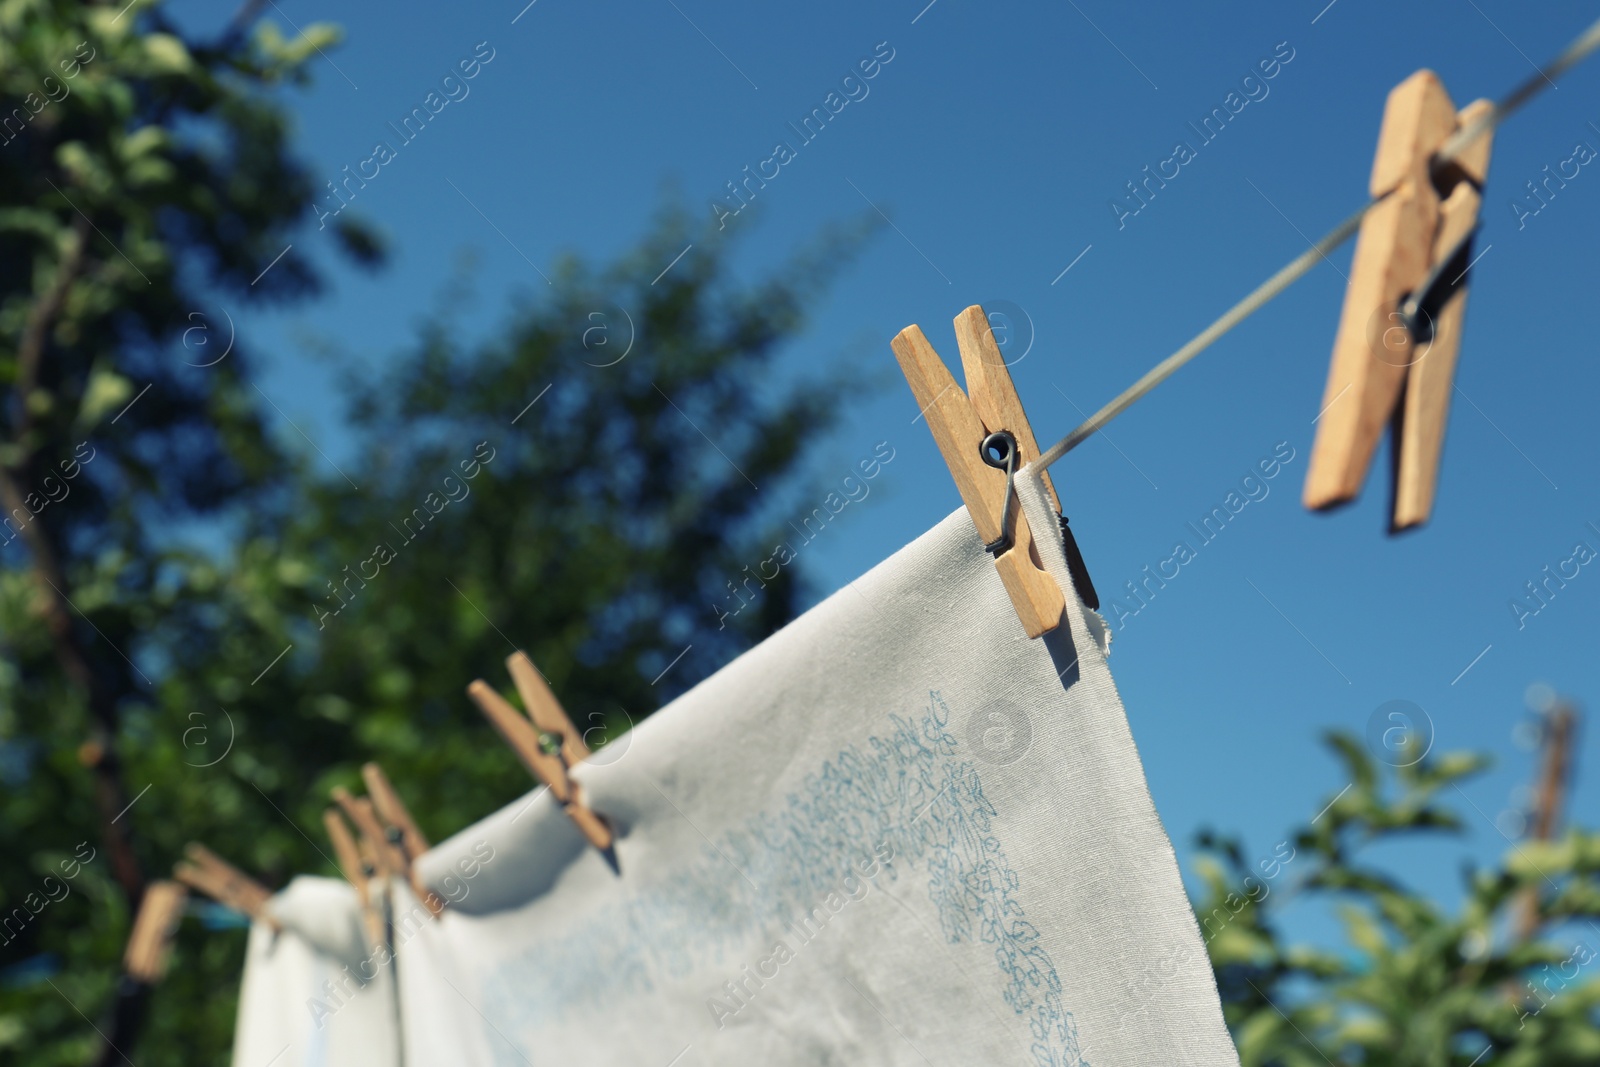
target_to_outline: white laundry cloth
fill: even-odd
[[[1036,477],[1022,471],[1017,487],[1046,565],[1068,597],[1064,624],[1041,640],[1028,640],[967,514],[962,510],[662,710],[577,771],[592,806],[617,824],[616,874],[542,790],[528,795],[422,856],[422,877],[443,894],[467,857],[483,858],[443,933],[453,987],[404,1008],[476,1038],[487,1064],[721,1064],[1092,1065],[1096,1067],[1236,1067],[1211,973],[1169,842],[1156,815],[1104,653],[1105,625],[1074,596],[1055,517]]]
[[[393,980],[386,953],[367,949],[356,891],[345,882],[301,875],[268,902],[267,909],[283,928],[277,932],[265,921],[255,921],[250,931],[235,1034],[233,1067],[395,1067],[399,1061]]]
[[[435,919],[404,883],[393,882],[394,906],[393,939],[402,1008],[401,1022],[407,1067],[487,1067],[497,1062],[487,1039],[493,1027],[475,1012],[462,991],[471,987],[467,964],[458,957],[458,950],[470,939],[459,927],[470,920],[448,909]],[[464,903],[472,886],[457,877],[448,879],[449,900]],[[463,866],[475,871],[477,862],[469,855]]]

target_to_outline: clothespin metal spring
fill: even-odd
[[[1435,265],[1416,291],[1405,296],[1398,307],[1399,318],[1415,344],[1427,344],[1434,339],[1437,314],[1455,294],[1467,287],[1472,248],[1482,222],[1476,222],[1447,255]]]
[[[980,443],[979,455],[987,465],[1005,471],[1006,475],[1004,502],[1001,509],[1001,527],[999,536],[993,541],[985,544],[985,548],[991,555],[998,557],[1013,546],[1014,539],[1011,527],[1011,506],[1014,494],[1014,482],[1018,449],[1016,438],[1009,430],[1001,429],[988,434]]]
[[[987,434],[980,446],[980,456],[989,466],[1005,470],[1007,477],[1004,503],[1001,512],[1001,534],[996,540],[985,544],[985,549],[996,558],[1010,549],[1015,543],[1011,528],[1011,504],[1014,493],[1014,481],[1019,450],[1015,436],[1008,430],[1003,429]],[[1076,591],[1083,602],[1092,610],[1099,610],[1099,599],[1088,572],[1087,567],[1065,515],[1061,514],[1059,518],[1069,573]]]

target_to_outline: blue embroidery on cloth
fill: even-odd
[[[875,877],[896,882],[923,870],[929,899],[938,912],[940,934],[947,943],[979,942],[992,946],[1006,1007],[1028,1019],[1036,1067],[1085,1067],[1072,1014],[1065,1009],[1057,968],[1017,898],[1018,882],[993,824],[998,814],[984,794],[977,763],[961,757],[959,741],[948,728],[951,711],[936,690],[920,720],[891,714],[887,731],[843,750],[774,808],[753,815],[683,866],[562,938],[502,964],[484,985],[486,1015],[530,1027],[559,1017],[572,1005],[654,990],[652,976],[683,977],[698,967],[725,963],[733,973],[763,937],[797,942],[792,925],[861,873],[851,867],[871,860],[881,842],[894,849]]]

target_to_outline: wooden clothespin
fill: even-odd
[[[371,896],[370,879],[376,872],[376,858],[364,858],[356,839],[339,807],[329,807],[323,813],[324,825],[334,849],[336,860],[344,876],[354,889],[362,916],[363,927],[370,946],[375,947],[384,943],[386,923]]]
[[[567,771],[589,753],[561,706],[526,656],[518,652],[508,659],[508,666],[530,713],[527,718],[482,679],[471,682],[467,692],[532,774],[549,789],[587,840],[615,867],[614,836],[605,820],[586,806],[578,784]]]
[[[995,565],[1029,638],[1038,637],[1059,625],[1064,604],[1063,592],[1042,566],[1031,531],[1011,482],[1016,470],[1039,457],[1040,451],[983,308],[974,304],[955,317],[954,324],[968,391],[964,393],[917,324],[904,328],[890,344],[955,481],[979,535],[995,559]],[[1047,473],[1043,482],[1058,512],[1059,500]]]
[[[164,976],[170,955],[172,936],[181,918],[188,894],[183,885],[173,881],[154,881],[147,886],[125,949],[124,968],[127,974],[145,985],[155,985]]]
[[[1431,512],[1464,315],[1466,277],[1491,146],[1488,132],[1474,139],[1449,165],[1436,165],[1433,158],[1449,137],[1490,110],[1492,104],[1481,99],[1458,112],[1435,74],[1422,69],[1395,87],[1388,96],[1369,188],[1373,196],[1384,198],[1365,215],[1356,245],[1304,491],[1307,508],[1324,509],[1350,501],[1359,493],[1385,425],[1394,424],[1397,457],[1391,532],[1425,523]]]
[[[403,876],[406,863],[399,847],[389,839],[378,818],[372,800],[367,797],[356,797],[343,787],[334,787],[329,795],[360,832],[362,846],[370,859],[375,877]]]
[[[255,920],[265,922],[275,929],[281,928],[277,920],[266,911],[265,906],[272,896],[271,892],[198,843],[190,843],[185,849],[186,859],[174,865],[174,876],[178,881]]]
[[[344,877],[355,889],[364,906],[369,895],[368,875],[369,870],[361,855],[349,826],[338,808],[331,807],[324,810],[323,817],[324,825],[334,849],[336,860]]]
[[[374,898],[366,881],[373,877],[386,880],[391,877],[407,877],[408,865],[399,846],[390,840],[378,818],[371,798],[354,796],[342,787],[336,787],[330,791],[332,798],[359,833],[358,853],[361,857],[362,883],[356,886],[373,946],[385,943],[388,923],[384,911],[388,898]],[[350,874],[347,864],[341,861],[348,880]]]
[[[429,844],[379,765],[373,762],[363,765],[362,772],[376,814],[383,824],[389,841],[398,849],[400,860],[403,864],[402,874],[416,895],[428,908],[433,917],[438,918],[445,906],[443,900],[421,883],[414,861],[429,849]]]
[[[582,737],[543,677],[527,655],[520,650],[507,657],[506,664],[509,673],[529,715],[540,732],[558,737],[561,743],[561,758],[567,767],[575,766],[591,754]]]

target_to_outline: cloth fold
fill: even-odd
[[[355,890],[343,881],[301,875],[268,902],[267,909],[283,928],[277,932],[264,920],[251,924],[235,1032],[232,1067],[400,1067],[399,1037],[393,976],[386,951],[367,949]]]

